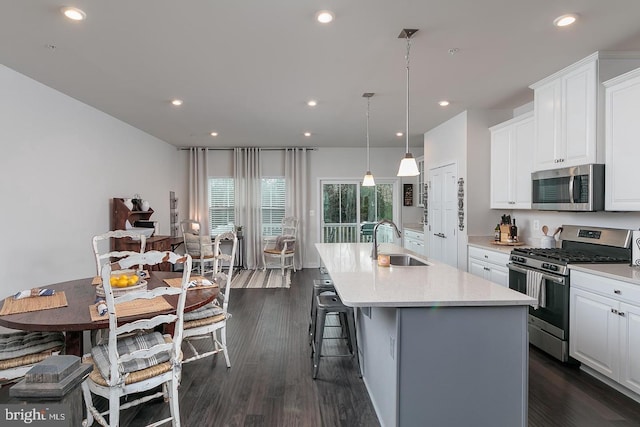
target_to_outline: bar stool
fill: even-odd
[[[312,348],[313,362],[313,379],[316,379],[319,367],[320,357],[334,357],[355,356],[359,376],[360,372],[356,335],[354,313],[354,309],[343,304],[343,303],[338,295],[318,295],[316,298],[316,314],[315,329]],[[329,355],[322,355],[322,345],[324,338],[326,316],[331,313],[339,313],[341,318],[346,319],[345,325],[347,343],[349,350],[349,354]]]
[[[315,331],[316,314],[317,306],[316,307],[317,296],[323,293],[328,292],[335,294],[335,288],[331,279],[314,279],[313,282],[313,290],[312,294],[310,315],[309,330],[309,344],[312,345]]]

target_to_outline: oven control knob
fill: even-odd
[[[556,265],[549,265],[549,269],[553,271],[558,271],[558,266]]]
[[[518,262],[525,263],[526,263],[526,259],[523,257],[519,257],[518,260]]]
[[[551,266],[547,263],[543,263],[541,267],[544,269],[549,269],[550,267]]]

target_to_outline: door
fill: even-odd
[[[458,207],[457,198],[457,164],[453,163],[442,167],[430,169],[429,174],[429,205],[429,253],[431,258],[441,261],[457,268],[457,257],[458,253],[457,240],[457,211]]]
[[[359,180],[321,180],[322,206],[321,227],[321,241],[325,243],[343,243],[366,242],[371,241],[373,224],[382,219],[387,219],[396,222],[399,217],[399,208],[400,204],[397,180],[376,179],[376,185],[372,187],[361,187]],[[380,227],[378,231],[378,242],[397,242],[396,237],[391,227]]]
[[[618,340],[619,317],[612,309],[619,305],[613,300],[575,288],[571,288],[570,319],[570,355],[576,359],[586,364],[597,371],[611,378],[618,378],[619,338]]]
[[[633,305],[621,303],[619,313],[621,325],[620,332],[621,346],[620,344],[621,356],[620,383],[637,393],[640,393],[640,307]]]

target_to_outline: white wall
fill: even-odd
[[[150,202],[155,212],[152,219],[159,221],[160,234],[169,234],[169,191],[173,190],[179,198],[180,215],[186,214],[186,163],[178,158],[176,148],[129,125],[12,70],[0,64],[0,139],[3,153],[0,159],[0,193],[2,200],[3,243],[0,248],[0,299],[22,289],[95,275],[95,264],[91,244],[91,236],[110,230],[110,200],[114,197],[131,197],[137,193]]]
[[[493,215],[489,207],[490,181],[490,136],[489,127],[508,119],[511,112],[504,110],[469,110],[463,112],[425,133],[424,137],[425,171],[428,178],[429,170],[453,163],[457,163],[458,178],[464,178],[464,231],[457,230],[458,257],[457,262],[458,267],[466,270],[467,260],[467,235],[481,235],[488,234],[496,225],[490,226],[493,222]],[[429,232],[424,234],[427,250],[429,254]]]

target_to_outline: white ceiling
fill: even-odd
[[[371,146],[404,146],[404,139],[394,135],[405,128],[405,40],[397,38],[403,28],[416,28],[411,50],[411,146],[422,146],[422,133],[462,111],[473,108],[512,109],[533,100],[528,85],[598,50],[640,50],[640,0],[273,0],[59,0],[0,0],[0,63],[41,82],[177,146],[364,146],[366,101],[361,94],[371,91]],[[62,17],[59,7],[70,4],[86,11],[87,21],[71,22]],[[580,21],[571,28],[557,29],[551,23],[556,16],[571,12],[580,14]],[[319,9],[331,9],[337,17],[333,23],[323,26],[313,19]],[[169,103],[173,97],[185,100],[179,109]],[[445,109],[436,104],[441,98],[452,101]],[[319,102],[313,110],[305,105],[312,98]],[[213,129],[220,133],[216,139],[208,135]],[[454,56],[448,53],[451,48],[460,49]],[[305,130],[313,133],[308,139],[302,135]]]

